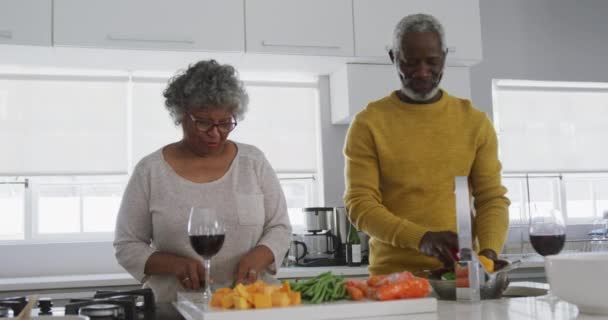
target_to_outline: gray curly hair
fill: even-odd
[[[400,51],[401,51],[404,37],[409,33],[414,32],[436,32],[439,36],[441,49],[445,52],[446,48],[445,39],[445,32],[440,22],[433,16],[426,14],[413,14],[402,18],[396,26],[394,32],[392,49],[394,57],[399,57]]]
[[[239,80],[237,72],[235,68],[229,65],[222,65],[213,59],[206,61],[200,61],[195,64],[189,66],[187,70],[179,73],[169,81],[169,84],[162,94],[165,98],[165,105],[174,121],[176,125],[180,125],[187,110],[212,110],[225,108],[235,116],[237,120],[242,120],[247,109],[249,98],[244,86],[243,82]]]

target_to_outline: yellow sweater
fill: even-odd
[[[345,203],[351,219],[358,228],[370,235],[370,274],[382,274],[406,270],[413,271],[438,268],[442,265],[437,259],[426,256],[418,251],[420,241],[425,231],[456,231],[454,176],[468,176],[476,214],[473,224],[480,249],[489,248],[500,254],[507,233],[509,200],[505,196],[506,190],[501,184],[501,165],[497,157],[497,140],[495,132],[486,114],[474,108],[468,100],[456,98],[443,91],[443,96],[438,102],[431,104],[410,104],[402,102],[394,92],[389,96],[371,103],[355,117],[349,129],[345,145],[346,171]]]

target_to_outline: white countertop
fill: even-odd
[[[554,301],[548,301],[543,297],[528,297],[526,298],[506,298],[495,300],[487,300],[476,303],[472,303],[449,301],[439,301],[438,308],[438,319],[460,319],[483,320],[569,320],[571,319],[584,320],[608,319],[608,315],[600,316],[596,316],[580,314],[576,306],[560,300]]]
[[[71,275],[11,278],[0,278],[0,292],[14,291],[57,289],[74,288],[119,286],[140,285],[129,273],[116,273],[114,274]],[[335,266],[333,267],[294,267],[280,268],[277,274],[277,278],[282,279],[315,277],[322,272],[331,271],[335,274],[349,277],[368,276],[367,266],[354,267],[344,266]]]
[[[127,273],[111,273],[107,274],[68,275],[13,278],[0,278],[0,292],[55,289],[98,287],[121,286],[137,285],[140,284]],[[333,267],[292,267],[280,268],[277,274],[277,278],[281,279],[300,278],[310,278],[326,271],[331,271],[336,274],[348,277],[359,277],[368,275],[367,266],[352,267],[346,266],[335,266]],[[523,258],[520,268],[538,269],[544,267],[544,263],[541,256],[532,256]],[[515,260],[515,257],[507,257],[511,260]],[[514,279],[519,278],[514,275]]]
[[[486,300],[478,302],[467,302],[436,300],[436,312],[434,305],[432,309],[412,311],[418,305],[415,300],[409,301],[415,303],[406,307],[410,313],[406,312],[399,315],[379,315],[373,316],[373,311],[364,317],[357,317],[347,312],[354,308],[348,306],[359,303],[361,307],[367,302],[350,302],[322,305],[304,305],[305,309],[309,307],[311,311],[289,317],[295,319],[342,319],[346,320],[353,319],[386,320],[439,320],[456,319],[479,320],[569,320],[574,319],[585,320],[608,319],[608,315],[602,316],[581,314],[576,306],[557,299],[552,300],[543,295],[539,297],[513,298],[506,298],[494,300]],[[286,319],[285,314],[289,312],[288,308],[284,309],[280,308],[274,312],[266,312],[263,316],[251,313],[250,319]],[[519,282],[515,285],[522,286],[529,285],[533,288],[548,288],[547,284]],[[386,311],[386,307],[382,306],[382,302],[375,302],[366,306],[366,310],[379,309]],[[231,319],[235,317],[228,317],[228,313],[214,313],[212,318],[218,319],[222,318]],[[428,303],[429,299],[423,299],[418,303]],[[190,319],[200,319],[200,317],[191,315]],[[314,317],[309,314],[314,311]],[[346,305],[347,309],[340,309]],[[190,314],[193,309],[186,312]]]
[[[136,285],[140,284],[127,273],[114,273],[111,274],[69,275],[12,278],[0,278],[0,292],[51,289],[75,288],[121,286]],[[277,275],[278,279],[301,278],[313,277],[325,271],[331,271],[335,274],[350,277],[368,276],[367,266],[352,267],[346,266],[333,266],[331,267],[290,267],[280,268]],[[525,272],[525,269],[533,270],[537,270],[544,267],[544,263],[542,257],[538,256],[530,256],[522,259],[522,263],[520,267],[520,272]],[[513,275],[513,279],[521,279],[529,276],[525,273],[522,275]],[[510,260],[514,260],[518,257],[506,257]]]
[[[434,314],[426,314],[420,319],[462,319],[485,320],[557,320],[574,319],[585,320],[608,319],[608,315],[604,316],[595,316],[580,314],[577,307],[564,301],[548,301],[542,297],[528,297],[526,298],[505,298],[497,300],[487,300],[475,303],[448,301],[438,301],[438,312]],[[84,276],[56,277],[18,278],[12,280],[0,279],[0,291],[25,290],[78,287],[84,282],[92,286],[105,286],[131,284],[138,283],[127,274],[110,274],[106,275],[96,275],[94,280]],[[314,276],[322,272],[330,270],[335,273],[347,276],[355,276],[367,274],[366,267],[320,267],[306,268],[287,268],[279,270],[279,276],[285,278]],[[511,286],[521,286],[546,287],[546,284],[515,283]]]

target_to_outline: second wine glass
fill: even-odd
[[[565,220],[561,211],[557,209],[533,209],[530,216],[529,235],[531,244],[536,252],[543,256],[558,254],[563,249],[566,238],[566,229]]]
[[[566,238],[566,228],[565,219],[561,211],[557,209],[540,209],[535,207],[530,213],[529,236],[532,246],[536,252],[544,257],[550,255],[556,255],[563,249]],[[553,295],[549,289],[546,296],[539,298],[552,304],[556,303],[559,299]]]
[[[188,226],[188,233],[191,244],[193,248],[203,259],[203,263],[205,271],[205,279],[202,290],[203,301],[208,301],[212,294],[210,286],[211,258],[219,252],[223,245],[225,238],[225,227],[221,218],[214,209],[208,208],[192,207],[190,210]]]

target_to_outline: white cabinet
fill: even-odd
[[[2,0],[0,3],[0,44],[33,45],[40,45],[51,46],[51,41],[52,26],[51,19],[51,0]]]
[[[449,50],[447,64],[452,65],[472,65],[482,60],[482,47],[479,4],[479,0],[461,0],[457,1],[449,0],[353,0],[354,15],[355,55],[359,57],[380,57],[388,59],[388,50],[392,45],[392,38],[395,25],[406,15],[417,13],[426,13],[435,16],[443,25],[446,35],[446,44]]]
[[[328,56],[354,56],[353,31],[352,0],[248,0],[246,4],[246,28],[247,52],[317,55]]]
[[[244,7],[243,0],[174,0],[170,1],[156,0],[115,0],[93,1],[71,0],[54,0],[54,44],[60,46],[149,49],[207,51],[244,51]]]
[[[382,98],[388,95],[393,91],[399,89],[401,85],[394,66],[381,64],[346,64],[343,68],[330,75],[330,89],[332,124],[349,124],[357,113],[363,109],[371,102]],[[446,67],[440,86],[453,96],[470,99],[470,72],[468,67]]]

